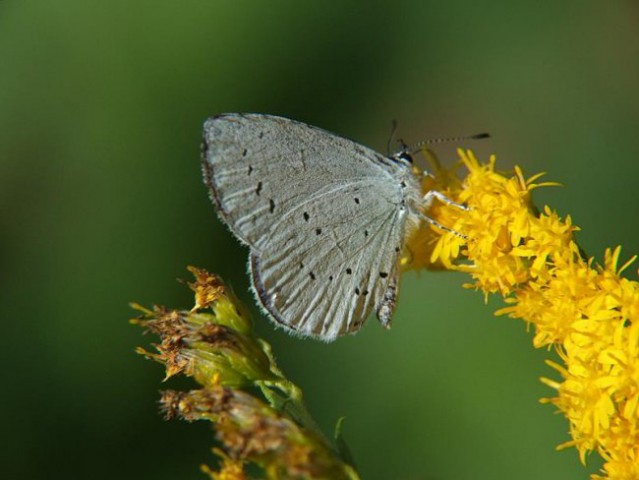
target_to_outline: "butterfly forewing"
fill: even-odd
[[[240,239],[252,246],[257,246],[258,242],[272,227],[272,222],[288,210],[308,201],[316,193],[327,192],[364,177],[391,181],[391,176],[384,167],[385,158],[369,149],[320,129],[287,119],[265,115],[251,114],[231,114],[211,118],[204,124],[205,157],[204,168],[205,178],[212,191],[212,195],[220,210],[221,215]],[[378,158],[379,164],[372,160]]]

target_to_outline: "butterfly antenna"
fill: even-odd
[[[387,155],[390,156],[391,154],[391,145],[393,142],[396,132],[397,132],[398,124],[397,120],[393,119],[391,123],[391,131],[387,144]]]
[[[429,145],[448,142],[455,142],[469,140],[478,140],[492,137],[489,133],[480,133],[475,135],[466,136],[448,137],[432,139],[418,142],[411,146],[409,150],[411,154],[417,153],[423,147]]]

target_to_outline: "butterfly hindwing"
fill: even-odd
[[[397,224],[402,218],[391,205],[384,209],[379,208],[379,203],[395,200],[380,198],[378,190],[354,183],[336,194],[326,195],[314,200],[311,208],[292,211],[281,220],[280,228],[273,231],[263,249],[250,255],[254,288],[261,303],[278,322],[301,334],[330,340],[340,335],[357,331],[373,310],[378,309],[391,286],[396,289],[398,270],[397,261],[402,241]],[[308,211],[308,221],[303,214]],[[374,203],[378,208],[369,208]]]

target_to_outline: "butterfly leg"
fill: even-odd
[[[429,190],[422,198],[423,203],[423,207],[427,210],[430,208],[434,200],[437,199],[443,203],[460,209],[464,211],[468,211],[471,209],[463,204],[457,203],[450,199],[440,192],[435,190]]]
[[[426,211],[431,207],[434,200],[436,199],[446,204],[460,209],[464,211],[469,211],[470,208],[462,204],[457,203],[450,199],[440,192],[435,190],[429,190],[422,198],[423,203],[421,204]],[[467,236],[441,224],[435,220],[422,213],[419,214],[421,219],[442,230],[451,233],[460,238],[466,240]]]
[[[466,240],[469,238],[463,234],[441,224],[435,220],[422,213],[419,213],[419,217],[423,220],[429,223],[437,228],[449,233],[451,233],[460,238]]]

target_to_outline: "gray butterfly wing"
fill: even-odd
[[[402,245],[405,219],[404,196],[392,161],[358,144],[313,127],[284,118],[253,114],[231,114],[209,119],[204,126],[204,176],[222,218],[239,238],[251,247],[251,268],[254,286],[259,301],[277,322],[301,334],[330,340],[340,335],[357,330],[375,308],[383,323],[389,323],[397,293],[398,257]]]
[[[287,227],[273,232],[264,249],[251,255],[251,267],[255,288],[261,302],[277,321],[301,334],[329,340],[358,330],[374,309],[380,310],[382,306],[391,306],[386,318],[381,312],[383,322],[388,324],[397,292],[398,263],[397,258],[402,242],[399,216],[393,203],[381,208],[378,202],[387,202],[379,194],[379,189],[365,182],[357,182],[336,193],[327,194],[314,198],[311,206],[302,207],[310,212],[308,222],[299,209],[293,210],[281,220]]]

